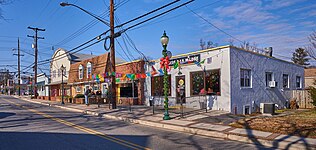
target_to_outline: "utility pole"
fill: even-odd
[[[27,28],[30,29],[34,31],[35,31],[35,36],[31,36],[27,35],[29,37],[33,38],[35,43],[34,47],[35,51],[35,55],[34,70],[34,94],[36,100],[37,97],[37,84],[36,86],[37,82],[37,61],[38,51],[38,47],[37,40],[40,39],[44,39],[44,37],[38,37],[38,31],[45,31],[45,29],[36,28],[30,27]]]
[[[116,72],[115,65],[115,48],[114,44],[115,42],[114,40],[115,38],[114,33],[115,35],[114,28],[114,1],[112,0],[110,0],[110,47],[111,45],[110,54],[111,67],[112,72]],[[116,84],[115,75],[112,75],[111,86],[112,87],[111,92],[113,96],[112,97],[112,109],[116,109]]]
[[[18,54],[14,54],[12,55],[17,55],[18,57],[18,93],[19,97],[21,94],[21,90],[20,85],[21,87],[20,81],[21,83],[20,79],[21,81],[20,67],[20,56],[24,56],[25,55],[21,55],[20,52],[20,46],[19,37],[18,39]]]

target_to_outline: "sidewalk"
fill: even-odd
[[[283,149],[316,149],[316,139],[287,135],[282,135],[280,134],[240,128],[236,128],[226,125],[230,122],[233,121],[226,112],[220,111],[208,111],[206,114],[205,110],[197,111],[182,118],[179,112],[170,112],[171,120],[163,120],[163,111],[161,110],[157,112],[153,115],[152,111],[152,107],[142,106],[133,106],[130,112],[129,108],[120,107],[117,109],[109,109],[109,104],[104,104],[99,108],[95,105],[87,106],[83,104],[68,104],[62,105],[58,102],[34,99],[31,100],[25,97],[20,97],[20,99],[30,102],[65,109],[72,111],[80,112],[101,117],[133,123],[172,130],[206,136],[226,139],[256,144],[263,147],[271,147]],[[13,97],[19,98],[17,95]]]

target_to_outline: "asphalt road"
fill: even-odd
[[[39,149],[43,150],[56,149],[61,149],[65,150],[72,149],[76,150],[83,149],[109,149],[113,150],[118,149],[161,149],[165,150],[176,149],[216,149],[231,150],[236,149],[241,150],[267,149],[256,145],[201,136],[148,127],[141,125],[128,123],[120,121],[106,119],[65,110],[31,103],[8,96],[0,95],[0,150],[17,150],[21,149],[26,150],[30,149],[34,150]]]

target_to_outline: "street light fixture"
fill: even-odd
[[[62,73],[62,100],[61,104],[64,105],[65,104],[64,101],[64,82],[63,84],[64,70],[67,68],[62,65],[60,69],[61,69]]]
[[[94,14],[93,14],[86,10],[74,4],[69,3],[65,2],[61,2],[60,5],[61,6],[63,7],[68,6],[73,6],[85,12],[96,19],[100,21],[109,27],[110,27],[110,24],[109,23],[105,21],[101,18]]]
[[[168,86],[169,82],[168,84],[168,76],[167,69],[166,65],[170,65],[169,64],[165,64],[163,67],[164,71],[163,81],[164,85],[164,89],[163,87],[164,93],[164,108],[165,110],[163,120],[170,120],[170,117],[168,111],[168,91],[169,93],[168,88],[169,90]],[[169,41],[169,37],[167,36],[165,30],[163,34],[163,35],[160,40],[163,47],[164,48],[162,52],[163,56],[163,60],[164,58],[165,60],[168,55],[167,52],[167,48],[166,50]]]
[[[115,48],[114,44],[115,42],[115,38],[120,36],[122,33],[126,31],[126,29],[118,32],[116,34],[114,31],[115,27],[114,26],[114,0],[110,0],[110,14],[109,12],[110,18],[110,23],[107,22],[103,19],[98,16],[93,14],[78,6],[74,4],[66,3],[63,2],[59,5],[63,7],[66,6],[73,6],[79,9],[88,14],[96,19],[100,21],[109,27],[111,28],[105,32],[101,35],[100,36],[104,35],[109,32],[110,32],[110,35],[105,38],[104,46],[105,50],[109,50],[110,48],[110,60],[111,62],[110,67],[112,72],[115,72]],[[114,99],[112,99],[112,109],[116,109],[116,83],[115,76],[112,76],[111,83],[112,84],[111,91],[113,92],[111,92],[114,97]],[[105,46],[106,44],[107,39],[110,39],[110,47],[108,48]],[[97,37],[97,39],[99,38],[100,40],[100,37]]]

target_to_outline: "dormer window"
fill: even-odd
[[[78,71],[79,75],[79,79],[83,79],[83,66],[81,64],[79,67],[79,73]]]
[[[91,78],[92,72],[92,65],[89,61],[87,64],[87,76],[88,80],[90,76]]]

